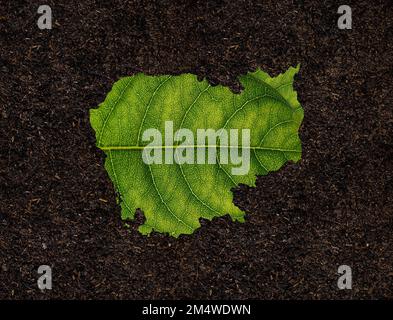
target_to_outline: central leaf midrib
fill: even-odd
[[[224,145],[171,145],[155,146],[151,146],[147,145],[147,146],[104,146],[99,147],[102,151],[141,151],[147,149],[163,149],[192,148],[196,149],[197,148],[227,148],[229,149],[234,148],[254,150],[276,151],[289,152],[301,152],[300,150],[292,149],[286,149],[270,147],[253,146],[247,147],[238,146]]]

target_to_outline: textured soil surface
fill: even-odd
[[[273,1],[128,1],[73,1],[0,0],[0,299],[88,298],[169,299],[181,298],[246,299],[393,298],[393,101],[391,92],[393,79],[393,1]],[[234,191],[234,202],[248,213],[245,224],[232,222],[228,216],[204,222],[195,234],[176,239],[156,233],[147,238],[135,230],[144,218],[141,213],[128,230],[122,222],[113,187],[103,166],[104,154],[96,148],[94,134],[89,124],[88,109],[98,106],[118,78],[142,71],[149,74],[176,74],[191,72],[239,91],[237,76],[259,67],[273,75],[301,62],[301,71],[294,84],[306,115],[301,130],[303,157],[298,164],[289,164],[279,171],[257,179],[257,188],[241,187]],[[43,263],[53,267],[53,291],[41,292],[37,287],[37,267]],[[39,30],[37,8],[43,1],[52,7],[54,19],[53,30]],[[353,272],[353,290],[337,289],[337,267],[343,264],[351,265]],[[345,3],[353,7],[353,30],[337,29],[338,6]]]

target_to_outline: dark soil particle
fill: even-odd
[[[167,299],[184,298],[245,299],[393,298],[393,100],[391,91],[393,79],[393,1],[345,1],[353,10],[353,30],[338,30],[337,25],[339,3],[334,1],[173,1],[46,0],[54,12],[53,30],[39,30],[37,9],[42,0],[0,0],[0,299],[88,298]],[[299,63],[302,69],[294,84],[306,115],[300,132],[304,150],[301,162],[288,165],[278,172],[257,179],[256,189],[242,186],[235,190],[235,203],[248,212],[246,224],[234,223],[227,217],[202,222],[202,227],[193,234],[175,239],[159,233],[146,238],[135,230],[142,216],[128,228],[122,222],[113,187],[103,166],[104,156],[96,147],[88,115],[89,109],[98,105],[120,77],[143,71],[149,74],[179,74],[188,71],[239,91],[237,76],[260,67],[274,76]],[[53,267],[53,290],[42,293],[37,287],[37,267],[45,263]],[[353,272],[353,290],[337,290],[337,267],[343,264],[351,265]]]

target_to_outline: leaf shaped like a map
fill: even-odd
[[[200,226],[199,218],[210,219],[229,214],[233,220],[244,221],[244,213],[233,204],[232,188],[240,184],[255,186],[256,175],[265,175],[280,168],[288,161],[297,162],[301,157],[301,145],[298,132],[304,114],[293,88],[294,75],[299,71],[299,67],[290,69],[275,78],[260,70],[239,77],[243,90],[238,95],[222,85],[212,86],[205,80],[199,82],[193,74],[150,76],[140,73],[117,81],[103,103],[96,109],[90,110],[90,120],[96,134],[97,146],[106,153],[105,167],[119,195],[123,219],[132,219],[138,207],[142,210],[146,219],[144,224],[139,227],[141,233],[148,234],[153,230],[166,233],[176,237],[182,234],[191,234]],[[183,142],[183,152],[192,149],[194,155],[201,149],[216,150],[216,161],[201,163],[182,163],[176,159],[181,143],[164,134],[169,123],[174,131],[184,128],[197,136],[200,129],[213,129],[220,134],[213,144],[206,139],[201,143]],[[249,129],[249,143],[238,155],[249,153],[248,172],[235,175],[233,168],[240,165],[223,161],[225,150],[240,146],[242,129]],[[153,146],[142,137],[152,127],[162,133],[164,146]],[[149,152],[162,154],[163,163],[146,163],[142,155],[145,148],[152,148]],[[222,134],[227,129],[239,134],[239,139],[222,143]]]

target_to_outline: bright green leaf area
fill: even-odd
[[[298,133],[303,116],[303,110],[297,99],[297,94],[293,88],[294,75],[299,71],[299,65],[274,78],[260,70],[238,77],[244,89],[238,95],[222,85],[212,86],[205,80],[198,81],[196,75],[184,74],[176,76],[150,76],[140,73],[117,81],[103,103],[96,109],[90,110],[90,122],[96,134],[97,146],[106,153],[105,167],[119,195],[123,219],[133,219],[136,209],[140,208],[145,216],[145,223],[138,228],[142,234],[148,234],[153,231],[168,233],[176,238],[181,234],[192,234],[200,225],[199,218],[210,219],[229,214],[233,220],[244,222],[244,212],[233,204],[233,194],[231,189],[240,184],[255,186],[256,175],[265,175],[269,172],[278,170],[288,161],[297,162],[301,157],[301,145]],[[146,164],[142,159],[142,148],[149,143],[142,141],[142,134],[146,129],[155,128],[164,133],[165,121],[173,121],[175,131],[181,128],[190,129],[196,136],[196,130],[203,128],[222,129],[250,129],[250,169],[247,175],[231,175],[231,164],[193,164]]]

